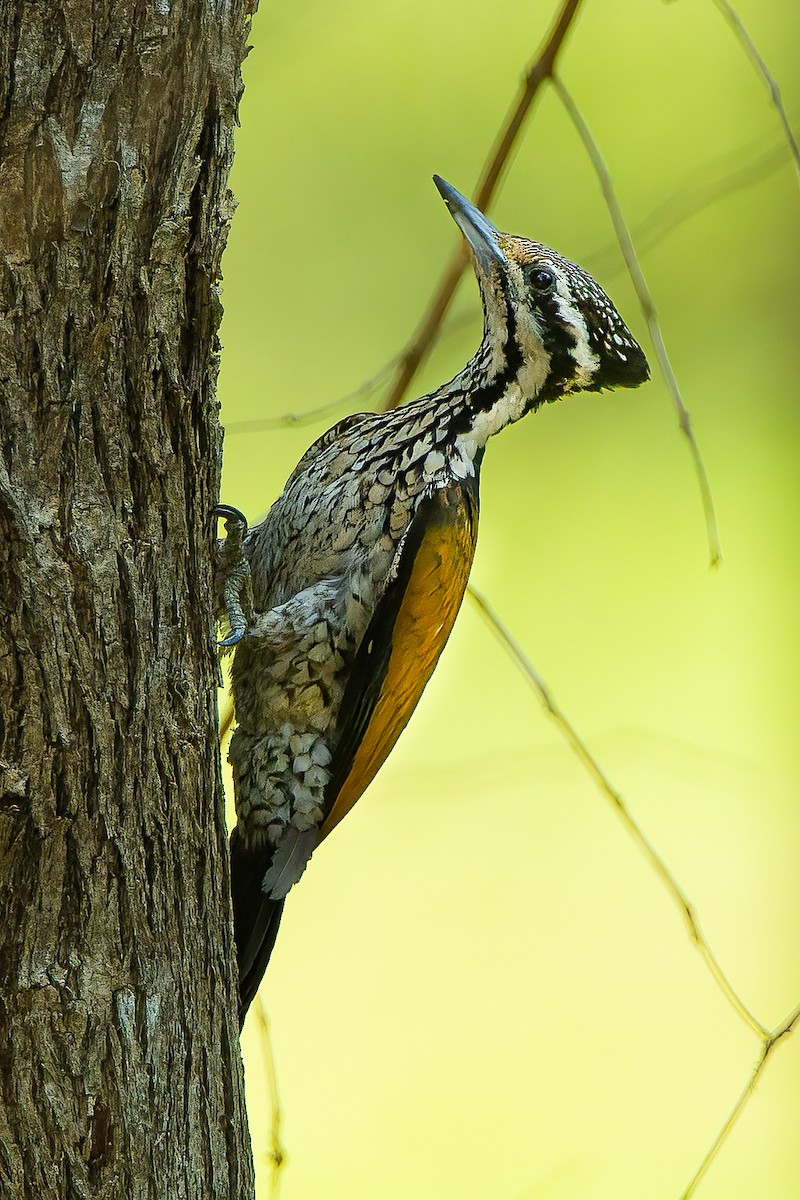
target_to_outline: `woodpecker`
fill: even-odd
[[[638,386],[649,378],[647,359],[605,292],[585,271],[540,243],[501,232],[456,189],[435,175],[435,184],[468,245],[482,300],[485,332],[468,365],[437,390],[389,412],[353,414],[332,427],[306,451],[264,521],[249,531],[240,511],[219,505],[228,536],[219,543],[219,602],[231,629],[221,646],[236,646],[232,669],[232,688],[237,724],[230,743],[237,817],[229,843],[242,1024],[272,952],[286,895],[301,876],[312,854],[368,787],[408,721],[447,641],[463,597],[477,543],[480,465],[489,437],[542,405],[574,392]]]

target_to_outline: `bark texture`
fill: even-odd
[[[248,10],[241,0],[0,0],[0,571],[0,1197],[5,1198],[95,1197],[248,1199],[253,1187],[238,1044],[227,856],[216,738],[216,670],[210,614],[211,509],[217,497],[221,446],[215,394],[219,262],[233,206],[227,188]]]

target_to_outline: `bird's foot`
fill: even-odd
[[[230,628],[229,635],[217,643],[220,647],[229,648],[238,644],[245,635],[249,623],[246,613],[252,614],[252,600],[249,563],[244,555],[243,546],[248,530],[247,520],[241,511],[231,506],[219,504],[213,510],[213,515],[225,521],[226,538],[218,540],[217,571],[217,594],[219,598],[222,619],[227,621]]]

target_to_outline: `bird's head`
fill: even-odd
[[[467,242],[482,295],[485,318],[485,342],[493,360],[491,370],[519,384],[524,411],[575,391],[639,386],[649,378],[648,360],[603,289],[581,268],[540,243],[501,232],[469,201],[437,175],[433,179]]]

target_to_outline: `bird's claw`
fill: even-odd
[[[242,639],[246,632],[246,623],[237,624],[235,627],[231,620],[232,629],[231,633],[226,638],[217,640],[217,646],[224,649],[236,646]]]
[[[219,647],[227,649],[237,645],[246,634],[248,622],[244,611],[252,608],[250,589],[250,567],[243,551],[243,544],[248,532],[247,520],[242,512],[233,506],[218,504],[212,510],[213,515],[225,521],[226,537],[219,544],[219,572],[222,611],[227,620],[231,630],[228,636],[217,643]]]
[[[248,529],[247,519],[241,511],[235,507],[223,504],[216,504],[212,510],[212,515],[226,520],[226,530],[230,533],[238,528],[241,529],[241,538],[246,536]],[[229,529],[229,522],[234,522],[234,530]]]

